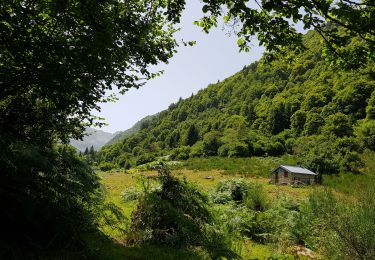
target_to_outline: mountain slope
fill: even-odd
[[[90,148],[92,145],[96,151],[97,150],[99,149],[103,146],[117,134],[117,133],[112,134],[104,131],[91,128],[87,128],[84,133],[87,134],[83,139],[84,140],[72,140],[71,139],[70,144],[76,148],[81,151],[83,151],[87,148]]]
[[[146,126],[144,125],[148,123],[146,122],[153,118],[156,115],[149,115],[151,116],[147,116],[137,122],[130,128],[124,131],[119,132],[115,133],[115,134],[112,139],[111,139],[104,145],[109,145],[117,142],[124,139],[129,136],[136,133]]]
[[[100,153],[100,160],[114,163],[122,167],[141,164],[153,160],[158,156],[169,154],[176,159],[186,159],[190,157],[213,156],[226,156],[233,157],[279,155],[286,153],[297,154],[303,164],[319,172],[330,173],[341,171],[355,171],[361,168],[360,155],[364,149],[375,149],[375,79],[370,75],[335,70],[326,63],[321,54],[321,45],[315,32],[310,32],[305,35],[305,45],[309,48],[306,52],[297,55],[291,50],[285,57],[281,57],[271,63],[263,61],[253,63],[234,75],[219,83],[210,85],[193,96],[172,105],[166,110],[151,118],[142,129],[118,142],[104,148]]]

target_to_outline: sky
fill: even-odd
[[[187,47],[183,46],[178,48],[178,53],[166,64],[157,65],[156,69],[164,70],[164,73],[159,77],[149,81],[141,88],[128,90],[125,95],[119,95],[119,100],[114,103],[109,103],[101,104],[101,112],[94,114],[105,118],[105,122],[109,125],[101,128],[101,130],[112,133],[118,131],[123,131],[131,127],[145,116],[154,114],[166,109],[171,103],[175,103],[180,97],[186,98],[197,92],[211,83],[215,83],[219,80],[221,81],[239,71],[246,65],[260,59],[264,49],[256,44],[252,47],[251,51],[247,53],[238,51],[236,35],[228,35],[228,31],[219,26],[206,35],[198,26],[193,24],[193,22],[203,16],[201,9],[201,5],[199,1],[187,1],[188,3],[182,17],[180,26],[181,30],[176,36],[176,40],[193,41],[197,41],[196,45],[192,47]]]

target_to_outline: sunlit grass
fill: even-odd
[[[232,179],[238,179],[242,178],[248,181],[253,182],[260,183],[271,200],[275,202],[282,197],[287,197],[301,201],[305,199],[316,189],[332,188],[339,198],[351,199],[354,191],[360,189],[361,185],[367,185],[375,179],[375,157],[374,153],[366,153],[364,157],[366,165],[361,174],[353,174],[349,173],[332,176],[324,176],[324,185],[319,185],[295,187],[286,185],[274,185],[269,183],[269,177],[273,168],[280,164],[293,164],[296,159],[291,156],[286,156],[278,158],[273,157],[263,158],[259,157],[249,158],[205,158],[190,159],[186,161],[177,169],[173,170],[173,174],[179,177],[197,185],[203,191],[208,193],[221,181]],[[206,257],[199,251],[192,251],[154,246],[148,246],[128,247],[118,242],[112,241],[113,245],[105,244],[97,247],[100,248],[108,246],[108,249],[101,250],[102,259],[205,259]],[[132,173],[117,172],[107,173],[99,173],[106,190],[106,200],[113,203],[122,209],[125,216],[130,220],[132,212],[137,205],[137,201],[124,202],[121,198],[121,193],[129,187],[135,187],[142,189],[142,180],[150,179],[151,181],[158,174],[154,171],[136,171]],[[291,255],[283,254],[274,249],[271,245],[265,245],[256,243],[250,240],[235,242],[235,247],[240,255],[245,259],[268,259],[272,257],[275,259],[294,259]],[[109,232],[108,233],[112,238],[116,238],[116,234]]]
[[[193,170],[206,171],[215,169],[224,171],[223,173],[231,175],[236,174],[246,177],[268,177],[271,171],[276,167],[281,164],[289,164],[293,165],[296,164],[296,158],[289,155],[285,155],[281,157],[261,157],[239,158],[212,157],[208,158],[191,158],[183,162],[182,167]]]
[[[105,249],[104,259],[122,259],[128,257],[132,259],[207,259],[202,253],[198,251],[189,252],[181,249],[181,253],[178,249],[146,246],[138,247],[127,247],[120,245],[113,246],[107,250]],[[107,190],[107,201],[114,203],[122,209],[129,219],[132,211],[136,208],[136,202],[123,202],[121,198],[121,193],[127,188],[137,186],[141,188],[139,182],[140,176],[155,176],[157,173],[150,171],[134,174],[118,173],[101,173],[102,181]],[[229,179],[237,178],[241,178],[241,175],[229,175],[217,170],[203,171],[197,171],[182,169],[173,171],[173,173],[180,178],[186,178],[187,181],[194,183],[204,191],[208,192],[216,186],[218,182]],[[267,259],[270,257],[280,257],[288,259],[288,255],[283,255],[274,251],[269,245],[262,245],[246,240],[237,243],[236,248],[240,254],[244,259]],[[248,177],[247,180],[254,181],[264,184],[266,190],[273,198],[275,194],[288,194],[297,197],[302,197],[306,192],[304,188],[295,188],[282,186],[270,185],[267,178],[252,178]],[[117,234],[108,232],[107,234],[115,238]]]
[[[365,165],[360,173],[355,174],[351,173],[344,173],[337,175],[331,175],[324,176],[323,181],[323,185],[334,189],[339,192],[349,195],[353,194],[359,191],[364,187],[371,184],[375,185],[375,152],[366,151],[362,157]]]

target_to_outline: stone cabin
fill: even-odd
[[[280,165],[272,171],[271,176],[271,183],[274,184],[312,184],[316,183],[316,180],[317,174],[305,168],[301,167],[284,165]]]

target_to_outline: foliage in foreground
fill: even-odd
[[[8,143],[6,139],[1,139],[0,162],[1,167],[0,184],[0,207],[4,210],[0,217],[0,225],[2,232],[0,249],[1,253],[0,258],[11,258],[15,255],[22,258],[43,254],[43,252],[57,251],[62,252],[66,250],[84,252],[87,245],[83,238],[87,233],[98,232],[100,220],[109,225],[113,225],[122,219],[121,213],[112,205],[104,203],[99,179],[89,166],[78,157],[74,148],[60,145],[42,150],[38,146],[34,146],[20,142],[14,142]]]
[[[172,176],[170,172],[164,165],[159,168],[159,180],[161,184],[161,189],[145,190],[144,196],[140,199],[136,209],[132,215],[131,234],[130,241],[136,243],[147,243],[159,245],[165,245],[173,247],[199,247],[206,251],[213,259],[224,257],[231,259],[238,258],[237,254],[230,250],[230,241],[221,233],[215,229],[214,220],[208,206],[208,198],[195,187],[184,180],[183,182]]]
[[[344,203],[336,200],[331,193],[327,191],[315,194],[309,198],[308,204],[310,208],[311,219],[316,223],[315,228],[320,227],[315,232],[320,238],[317,245],[321,248],[323,252],[328,258],[353,259],[374,259],[375,255],[375,239],[373,235],[375,231],[375,200],[373,195],[374,187],[368,186],[357,194],[355,203]]]
[[[97,230],[99,215],[109,210],[103,209],[99,180],[90,167],[83,162],[68,148],[52,148],[55,144],[82,137],[84,128],[95,123],[100,124],[91,111],[99,108],[99,103],[114,100],[113,95],[106,96],[115,84],[121,93],[130,88],[142,86],[144,80],[158,75],[148,70],[149,66],[168,61],[174,53],[178,43],[172,38],[175,32],[174,25],[179,22],[180,14],[179,8],[183,3],[177,2],[172,7],[164,1],[146,1],[95,0],[85,1],[74,0],[64,1],[40,1],[10,0],[0,2],[0,172],[0,207],[2,211],[0,218],[1,239],[5,239],[4,243],[0,243],[0,253],[7,253],[29,251],[36,251],[33,257],[38,258],[38,253],[57,248],[61,250],[84,247],[80,236],[90,230]]]
[[[304,200],[299,201],[286,197],[281,197],[269,203],[269,198],[264,192],[261,185],[254,185],[243,180],[228,180],[219,183],[211,193],[214,202],[226,205],[215,207],[214,211],[220,221],[222,232],[230,234],[240,240],[246,238],[250,239],[259,243],[272,244],[281,251],[292,253],[296,246],[313,250],[314,254],[323,256],[329,259],[373,259],[375,255],[375,242],[373,234],[375,230],[375,201],[373,196],[374,188],[372,179],[368,178],[369,183],[363,185],[360,191],[353,191],[350,201],[343,199],[337,199],[330,190],[323,190],[318,188]],[[266,207],[253,207],[258,202]]]

